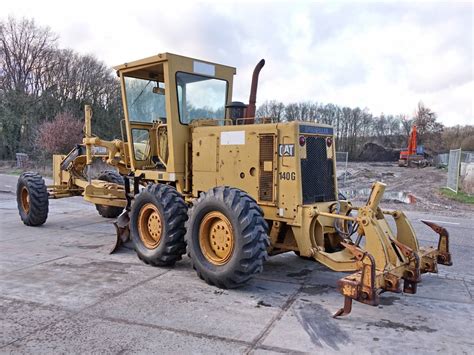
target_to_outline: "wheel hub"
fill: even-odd
[[[25,213],[28,213],[30,208],[30,199],[28,189],[25,187],[23,187],[21,191],[21,206]]]
[[[216,265],[222,265],[228,262],[232,254],[234,247],[234,235],[232,225],[225,215],[219,212],[209,212],[203,219],[200,226],[199,240],[201,249],[207,260]]]
[[[161,216],[158,209],[154,204],[148,203],[141,208],[138,218],[138,222],[139,236],[146,248],[150,249],[154,249],[160,244],[163,226]]]

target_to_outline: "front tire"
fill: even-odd
[[[184,240],[185,230],[185,222],[187,219],[187,207],[182,197],[173,187],[163,184],[153,184],[148,186],[137,195],[131,208],[130,225],[131,239],[138,257],[145,263],[155,266],[172,266],[179,260],[186,251],[186,245]]]
[[[39,226],[45,223],[47,219],[49,208],[49,204],[47,188],[44,180],[39,173],[32,172],[25,172],[20,175],[17,185],[17,204],[21,220],[22,220],[25,225],[30,226]]]
[[[189,219],[186,225],[187,230],[186,237],[189,255],[193,266],[199,277],[203,279],[209,284],[222,288],[233,288],[241,286],[251,279],[253,275],[263,270],[263,263],[267,258],[267,248],[269,244],[267,233],[268,227],[263,216],[263,212],[253,198],[239,189],[227,187],[216,187],[201,195],[195,202],[189,213]]]

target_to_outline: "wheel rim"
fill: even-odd
[[[233,229],[231,224],[227,217],[220,212],[214,211],[205,215],[200,225],[199,236],[199,241],[201,250],[205,258],[214,265],[222,265],[228,262],[234,249],[234,245],[235,241]]]
[[[138,222],[139,236],[146,248],[150,249],[154,249],[160,244],[162,233],[163,227],[162,223],[162,219],[157,207],[154,204],[148,203],[141,208],[138,218]]]
[[[21,194],[21,206],[24,212],[27,213],[29,212],[30,206],[30,199],[28,190],[26,187],[22,187]]]

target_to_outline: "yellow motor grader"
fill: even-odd
[[[349,314],[353,299],[371,305],[379,304],[379,294],[384,291],[401,292],[414,293],[421,273],[437,272],[437,264],[451,265],[447,230],[425,221],[440,236],[437,248],[420,247],[412,227],[403,212],[382,210],[379,205],[386,187],[383,183],[375,182],[366,205],[356,207],[339,195],[335,170],[335,138],[332,126],[309,122],[275,122],[270,118],[255,119],[256,93],[259,73],[265,62],[260,60],[254,71],[248,104],[232,101],[232,88],[236,68],[168,53],[164,53],[115,67],[120,81],[125,118],[121,121],[122,139],[108,142],[92,135],[90,107],[85,108],[85,136],[82,143],[65,156],[53,156],[54,185],[47,186],[40,175],[28,171],[20,176],[17,188],[18,209],[22,220],[28,226],[38,226],[46,222],[49,200],[79,195],[94,204],[103,217],[117,218],[117,242],[114,249],[130,239],[139,258],[149,265],[160,266],[174,265],[187,252],[198,275],[208,283],[225,289],[244,285],[255,274],[261,272],[267,256],[292,251],[303,257],[311,258],[336,271],[354,272],[339,281],[339,289],[345,297],[344,307],[334,316]],[[93,179],[88,170],[96,159],[102,159],[110,168]],[[386,218],[394,218],[396,230],[392,230]]]

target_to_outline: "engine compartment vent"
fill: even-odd
[[[303,204],[310,204],[318,202],[332,201],[337,200],[335,194],[334,177],[333,160],[328,158],[326,144],[326,137],[307,135],[306,138],[307,159],[301,159],[302,186],[303,198]]]
[[[274,202],[274,168],[275,142],[275,135],[263,135],[259,136],[259,200],[266,202]]]

